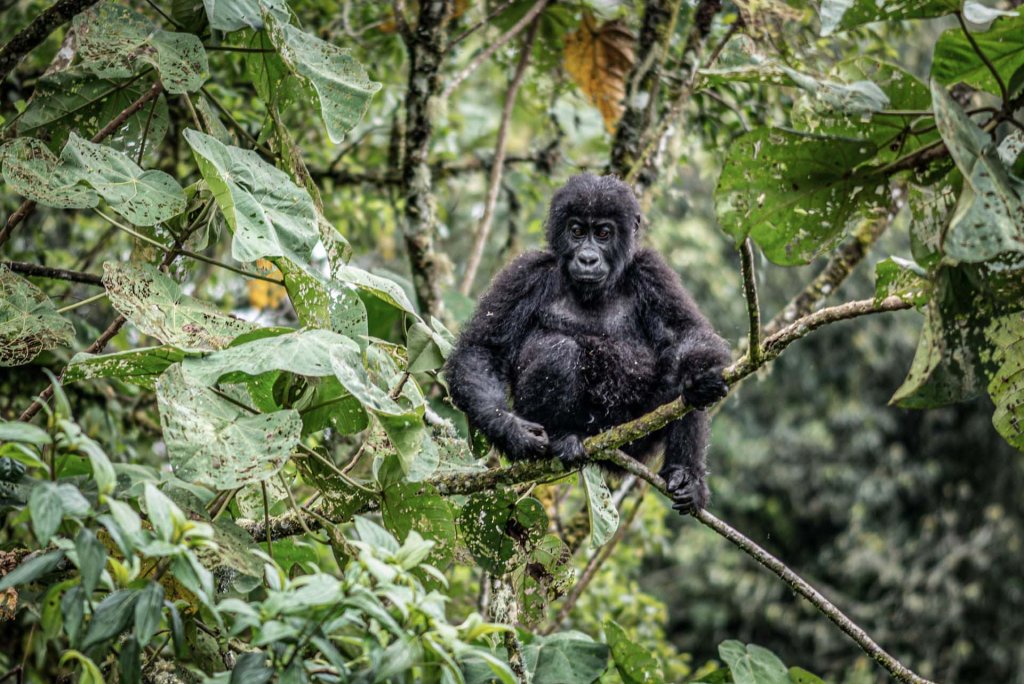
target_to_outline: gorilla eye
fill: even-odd
[[[570,226],[570,232],[571,236],[575,238],[580,239],[586,236],[586,230],[581,224],[575,223]]]
[[[609,239],[611,234],[610,229],[606,226],[599,226],[595,232],[595,237],[599,240],[603,241]]]

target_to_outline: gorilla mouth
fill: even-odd
[[[604,281],[607,276],[606,272],[585,271],[583,272],[573,272],[570,274],[575,282],[587,284],[596,284]]]

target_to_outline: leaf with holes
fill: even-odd
[[[187,353],[179,349],[169,346],[142,348],[102,355],[79,353],[72,358],[65,371],[64,382],[68,383],[105,378],[113,378],[151,390],[155,388],[158,377],[169,367],[185,358]]]
[[[897,296],[919,308],[923,307],[927,303],[930,293],[930,287],[926,271],[916,263],[899,257],[893,256],[879,262],[876,266],[875,302],[879,303],[890,296]]]
[[[614,504],[603,474],[597,465],[587,465],[582,468],[580,475],[586,493],[591,536],[591,548],[595,549],[601,547],[613,536],[619,525],[619,514]]]
[[[349,131],[356,126],[366,113],[373,95],[381,88],[381,84],[370,80],[364,67],[346,50],[337,47],[284,22],[271,21],[270,35],[282,59],[299,78],[303,80],[316,95],[325,126],[332,142],[340,142]]]
[[[971,43],[960,28],[953,28],[943,33],[935,45],[931,73],[933,79],[946,86],[962,83],[995,94],[1000,92],[995,78],[989,68],[980,58]],[[1004,84],[1008,83],[1014,74],[1024,66],[1024,40],[1020,40],[1024,32],[1024,15],[998,19],[987,32],[972,33],[971,37],[1001,77]]]
[[[368,315],[364,304],[354,289],[324,277],[316,269],[296,263],[285,257],[273,259],[284,275],[285,287],[301,324],[307,327],[325,329],[344,335],[356,341],[361,347],[365,347],[365,339],[368,334]]]
[[[180,287],[174,280],[151,265],[116,262],[105,262],[103,281],[112,305],[144,333],[155,337],[165,344],[187,351],[221,350],[239,335],[257,329],[258,325],[226,315],[214,306],[183,294]]]
[[[824,0],[820,7],[821,25],[821,35],[826,36],[838,31],[844,31],[865,24],[880,21],[899,21],[904,19],[940,17],[957,12],[960,8],[960,0],[894,0],[882,3],[871,0]]]
[[[425,483],[398,483],[385,488],[382,504],[382,517],[385,527],[400,541],[404,541],[411,530],[415,530],[425,539],[434,541],[434,545],[425,562],[443,571],[453,559],[456,540],[456,527],[451,505],[442,497],[432,485]]]
[[[521,613],[520,617],[525,626],[532,626],[538,624],[547,616],[547,609],[550,604],[565,594],[573,584],[575,579],[575,571],[572,565],[572,556],[567,545],[557,535],[549,534],[542,537],[530,553],[525,563],[511,572],[511,580],[516,588]]]
[[[189,129],[183,133],[192,150],[198,165],[234,235],[231,255],[238,261],[251,262],[264,257],[288,256],[298,263],[308,260],[319,237],[316,214],[312,199],[306,191],[293,183],[287,174],[264,161],[256,152],[226,145],[205,134]]]
[[[110,147],[89,142],[72,133],[61,154],[61,161],[75,177],[91,186],[113,209],[137,226],[151,226],[175,216],[186,210],[186,202],[183,190],[169,174],[156,170],[143,170],[131,159],[124,154]]]
[[[297,411],[289,409],[267,414],[250,414],[206,387],[188,382],[179,365],[174,365],[161,376],[156,387],[161,424],[170,460],[176,476],[186,481],[211,487],[218,490],[233,489],[271,477],[282,468],[300,439],[302,424]]]
[[[129,77],[134,73],[140,61],[155,66],[168,93],[178,94],[198,91],[209,75],[207,55],[199,37],[193,34],[162,31],[147,18],[120,4],[102,2],[75,16],[73,27],[78,44],[77,56],[81,64],[103,78]]]
[[[32,283],[10,271],[7,267],[0,265],[0,367],[18,366],[29,362],[41,352],[59,346],[67,346],[73,341],[75,332],[72,324],[58,314],[50,299]]]
[[[11,190],[41,205],[61,209],[95,208],[99,201],[97,194],[88,188],[78,185],[78,178],[68,172],[67,168],[60,165],[58,159],[42,141],[32,138],[18,138],[0,147],[0,160],[4,179]]]
[[[586,10],[578,30],[565,36],[564,61],[565,69],[573,80],[602,115],[607,131],[613,132],[624,111],[623,99],[626,93],[626,79],[633,66],[635,59],[633,48],[635,40],[626,23],[621,20],[614,20],[598,25],[593,14]]]
[[[933,80],[932,84],[936,125],[953,159],[963,176],[964,183],[957,206],[946,230],[943,244],[946,255],[965,262],[985,262],[1007,252],[1024,253],[1024,182],[1010,175],[998,154],[989,135],[972,122],[962,109],[947,93],[944,87]]]
[[[210,24],[212,28],[223,31],[235,31],[246,28],[261,29],[264,25],[264,11],[283,21],[288,21],[288,8],[283,0],[203,0]]]
[[[542,505],[537,499],[530,497],[520,499],[512,489],[500,488],[492,492],[474,494],[470,496],[460,513],[458,520],[460,532],[467,547],[480,567],[496,575],[502,575],[523,564],[544,535],[547,525],[547,516]]]
[[[992,421],[996,429],[1008,443],[1020,451],[1024,451],[1024,316],[1017,313],[994,319],[986,331],[986,338],[991,346],[991,364],[994,369],[989,376],[988,392],[996,406]]]
[[[242,382],[271,371],[283,371],[310,377],[323,377],[334,374],[331,358],[332,350],[342,348],[359,354],[358,346],[350,339],[326,330],[303,330],[290,333],[241,341],[237,344],[201,358],[186,359],[182,364],[183,375],[191,382],[206,386],[212,386],[219,382]]]
[[[888,180],[856,172],[856,168],[876,155],[875,146],[871,142],[824,136],[815,136],[781,129],[761,128],[741,136],[730,147],[715,193],[716,212],[723,229],[739,243],[749,236],[758,244],[770,260],[781,265],[805,264],[830,249],[844,237],[850,224],[865,211],[883,204],[888,201]]]

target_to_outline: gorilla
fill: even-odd
[[[470,321],[465,325],[445,366],[452,402],[465,413],[471,425],[485,434],[491,443],[513,460],[557,455],[570,470],[586,459],[582,439],[634,418],[680,396],[698,410],[710,406],[728,393],[722,370],[729,359],[729,345],[715,332],[677,276],[655,251],[637,246],[641,209],[630,187],[613,176],[575,175],[553,195],[545,227],[549,249],[522,254],[496,276]],[[705,458],[709,427],[706,412],[697,410],[623,449],[633,457],[646,461],[664,444],[662,472],[677,510],[686,514],[703,508],[709,503]]]

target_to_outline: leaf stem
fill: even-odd
[[[105,291],[55,310],[57,314],[61,314],[103,299],[107,297],[107,293]]]

